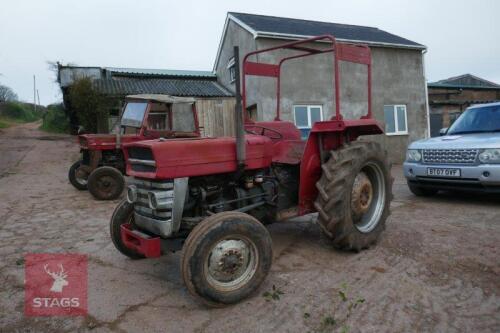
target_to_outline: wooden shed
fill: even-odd
[[[71,110],[71,103],[68,97],[71,84],[78,78],[87,77],[91,79],[95,89],[110,99],[111,103],[104,126],[99,126],[99,132],[107,132],[116,121],[122,108],[125,96],[137,94],[165,94],[174,96],[191,97],[195,98],[199,121],[204,136],[229,136],[234,134],[234,112],[235,100],[233,93],[218,83],[215,73],[204,71],[194,71],[174,70],[98,67],[60,66],[58,73],[58,80],[63,93],[63,99],[65,106],[68,110],[74,127],[78,126],[76,115]]]

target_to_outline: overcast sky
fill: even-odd
[[[293,1],[263,0],[214,0],[210,1],[126,0],[2,0],[0,15],[0,83],[12,87],[22,100],[33,101],[33,76],[35,73],[42,105],[60,101],[61,95],[46,62],[57,61],[85,66],[99,66],[207,70],[212,68],[227,11],[235,11],[376,27],[428,46],[426,69],[428,81],[434,81],[466,73],[471,73],[500,84],[500,1],[494,0],[471,1],[453,0],[448,1],[358,0]]]

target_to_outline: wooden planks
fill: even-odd
[[[234,114],[235,98],[205,98],[207,99],[197,98],[196,105],[199,123],[202,128],[201,130],[202,136],[216,137],[223,136],[234,136]]]

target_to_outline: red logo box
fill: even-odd
[[[87,256],[79,254],[27,254],[25,257],[25,316],[85,316],[87,312]]]

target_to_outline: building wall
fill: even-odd
[[[372,47],[372,109],[377,120],[384,123],[384,105],[403,104],[407,105],[408,135],[394,136],[374,136],[370,138],[384,144],[392,161],[398,163],[404,160],[407,145],[412,141],[423,138],[427,135],[427,125],[425,83],[422,51],[416,50]],[[281,101],[281,119],[293,121],[293,105],[302,104],[322,104],[324,120],[330,118],[335,112],[332,54],[321,54],[300,59],[296,59],[284,64],[282,70]],[[341,62],[340,67],[341,80],[340,99],[341,112],[347,119],[358,118],[367,112],[367,73],[366,66]],[[240,60],[248,52],[255,50],[283,44],[283,40],[265,39],[253,39],[252,35],[231,21],[229,21],[227,32],[222,45],[220,57],[216,70],[220,82],[233,91],[235,85],[229,81],[228,61],[232,56],[233,45],[240,45]],[[258,120],[272,120],[276,112],[276,82],[274,78],[248,77],[247,82],[247,105],[257,104]],[[269,55],[259,55],[259,59],[250,59],[253,61],[275,63],[277,59],[284,55],[292,55],[295,51],[281,50]]]

